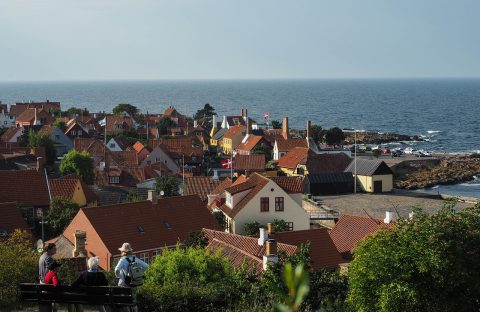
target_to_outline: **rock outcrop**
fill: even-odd
[[[412,136],[393,133],[388,133],[366,132],[357,132],[356,136],[357,144],[380,144],[393,142],[406,141],[421,141],[422,139],[418,136]],[[351,132],[344,132],[345,136],[345,140],[344,140],[346,144],[354,144],[355,140],[355,133]]]
[[[402,177],[394,182],[396,188],[405,189],[418,189],[443,184],[454,184],[472,180],[475,175],[480,175],[480,154],[473,154],[471,155],[451,155],[439,156],[440,162],[438,165],[430,167],[422,167],[415,171]]]

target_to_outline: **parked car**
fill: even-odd
[[[391,154],[391,151],[388,147],[384,147],[380,149],[380,154],[386,155]]]
[[[392,150],[391,152],[391,156],[394,157],[399,157],[404,153],[399,149],[395,149],[397,150]]]
[[[414,154],[414,153],[416,150],[410,147],[408,147],[404,149],[404,153],[407,154]]]

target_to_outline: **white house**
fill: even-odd
[[[123,137],[112,137],[107,143],[107,148],[111,151],[116,152],[121,151],[125,151],[125,150],[129,145],[125,138]]]
[[[215,201],[211,202],[210,208],[220,210],[225,214],[227,224],[226,231],[233,233],[242,234],[244,225],[248,223],[256,221],[263,225],[271,223],[276,219],[285,221],[289,226],[290,230],[306,230],[310,228],[309,217],[296,199],[291,196],[279,185],[272,180],[255,173],[248,178],[241,176],[220,194],[211,194],[209,198],[216,197]]]
[[[10,115],[8,114],[5,106],[0,106],[0,128],[8,128],[15,125],[16,118],[14,115]],[[1,105],[1,101],[0,103]]]

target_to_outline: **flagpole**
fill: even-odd
[[[233,179],[233,156],[231,155],[230,161],[231,175],[231,179]]]

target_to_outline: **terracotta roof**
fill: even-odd
[[[311,265],[313,269],[328,268],[336,268],[340,263],[344,263],[345,261],[337,249],[330,236],[327,229],[316,229],[276,233],[272,236],[279,242],[299,246],[310,241],[311,251],[310,255],[312,260]]]
[[[77,187],[81,188],[86,198],[87,203],[91,203],[97,201],[98,199],[94,192],[88,188],[86,184],[77,177],[73,176],[69,177],[63,177],[59,179],[50,179],[49,181],[52,198],[57,197],[62,197],[70,199],[73,199],[74,194]]]
[[[179,113],[177,111],[173,106],[170,106],[165,110],[163,115],[168,116],[177,117]]]
[[[236,156],[234,160],[234,169],[237,170],[247,170],[264,171],[265,169],[265,155],[263,154],[253,154],[251,155],[236,155]]]
[[[246,182],[241,183],[233,187],[237,187],[233,191],[237,190],[240,185],[245,184],[242,188],[250,189],[247,195],[234,206],[233,209],[230,208],[224,204],[219,208],[230,217],[234,218],[239,211],[266,185],[269,181],[268,179],[256,173],[253,173]],[[227,191],[230,189],[228,188],[225,190]]]
[[[223,137],[223,138],[232,139],[237,136],[242,135],[244,135],[241,133],[246,131],[246,130],[245,126],[241,125],[237,125],[235,126],[231,126],[225,133]]]
[[[262,262],[263,255],[266,255],[266,243],[262,246],[258,246],[258,238],[239,235],[204,228],[202,231],[208,240],[209,242],[208,248],[215,250],[221,249],[224,256],[229,258],[233,265],[240,268],[244,261],[245,261],[249,270],[255,269],[258,273],[263,271]],[[289,256],[293,255],[297,250],[297,246],[281,243],[277,243],[277,250],[284,252]]]
[[[382,220],[366,217],[343,214],[330,232],[330,235],[337,249],[345,259],[351,259],[352,248],[353,250],[359,242],[367,236],[372,234],[381,229],[386,227]]]
[[[28,170],[12,171],[2,170],[0,173],[0,203],[9,202],[18,202],[25,206],[48,206],[50,203],[48,188],[44,174],[40,173],[35,170]]]
[[[40,128],[39,132],[46,133],[50,134],[53,133],[53,130],[54,132],[56,128],[57,130],[57,127],[50,125],[43,125],[41,129]]]
[[[15,202],[8,202],[4,203],[0,203],[0,216],[1,214],[0,223],[0,237],[2,232],[6,231],[6,235],[12,233],[15,229],[19,229],[29,231],[29,228],[22,216],[20,209]]]
[[[279,167],[291,169],[295,169],[299,164],[305,164],[309,149],[304,147],[296,147],[291,150],[285,155],[279,159],[277,163]]]
[[[106,116],[107,128],[107,132],[119,132],[127,130],[133,128],[133,120],[130,116],[126,116],[108,115],[110,116]],[[117,125],[125,125],[125,128],[121,128],[121,129],[117,128]]]
[[[139,141],[138,141],[132,146],[134,150],[138,153],[144,149],[146,147]]]
[[[115,152],[111,152],[112,156],[115,158],[116,162],[119,166],[138,166],[139,164],[137,153],[134,151],[113,151]]]
[[[278,166],[283,168],[294,169],[299,165],[306,165],[308,172],[313,174],[318,173],[343,172],[350,163],[352,159],[343,153],[329,154],[317,154],[307,148],[298,147],[294,148],[277,161]]]
[[[251,151],[263,138],[262,136],[253,135],[249,135],[244,143],[241,143],[237,148],[237,150]]]
[[[73,141],[74,149],[80,152],[84,150],[88,150],[89,148],[96,139],[92,138],[74,138]]]
[[[211,194],[220,194],[224,192],[226,188],[230,187],[232,184],[233,183],[231,179],[227,177],[223,180],[221,180],[217,187],[213,189],[210,193]]]
[[[246,182],[240,183],[235,185],[235,184],[225,189],[225,191],[233,195],[234,194],[242,192],[250,189],[256,186],[255,185],[253,182],[244,181]]]
[[[46,124],[47,123],[49,123],[55,119],[50,115],[50,114],[45,111],[41,109],[31,108],[27,108],[27,109],[23,111],[20,115],[16,117],[16,121],[19,122],[33,122],[35,118],[35,112],[36,110],[37,117],[38,119],[42,118],[46,118],[47,120]]]
[[[5,133],[1,136],[1,141],[6,142],[10,141],[19,131],[23,131],[25,129],[22,127],[17,127],[13,126],[13,127],[8,128]]]
[[[184,195],[192,195],[197,194],[203,201],[207,200],[207,195],[220,184],[221,181],[215,180],[211,177],[203,176],[192,176],[194,177],[189,177],[185,179],[184,191]]]
[[[226,116],[226,119],[229,126],[232,127],[238,125],[246,126],[244,125],[246,124],[244,119],[243,116]]]
[[[278,150],[283,152],[287,152],[293,149],[294,148],[299,147],[308,148],[308,144],[306,139],[296,138],[290,138],[286,140],[282,137],[277,137],[276,140]]]
[[[145,250],[175,245],[179,241],[185,240],[191,231],[199,231],[204,227],[218,229],[217,222],[197,195],[162,198],[158,200],[158,204],[153,204],[149,201],[94,207],[81,208],[78,214],[84,214],[88,219],[109,251],[113,255],[119,254],[118,248],[126,241],[130,242],[135,251]]]
[[[270,179],[276,183],[278,185],[286,192],[290,194],[295,193],[303,193],[303,177],[299,176],[279,176],[277,177],[270,177]]]
[[[69,133],[73,128],[80,128],[86,134],[90,133],[89,132],[88,128],[81,122],[75,119],[71,119],[67,124],[67,128],[65,131],[65,133]]]

